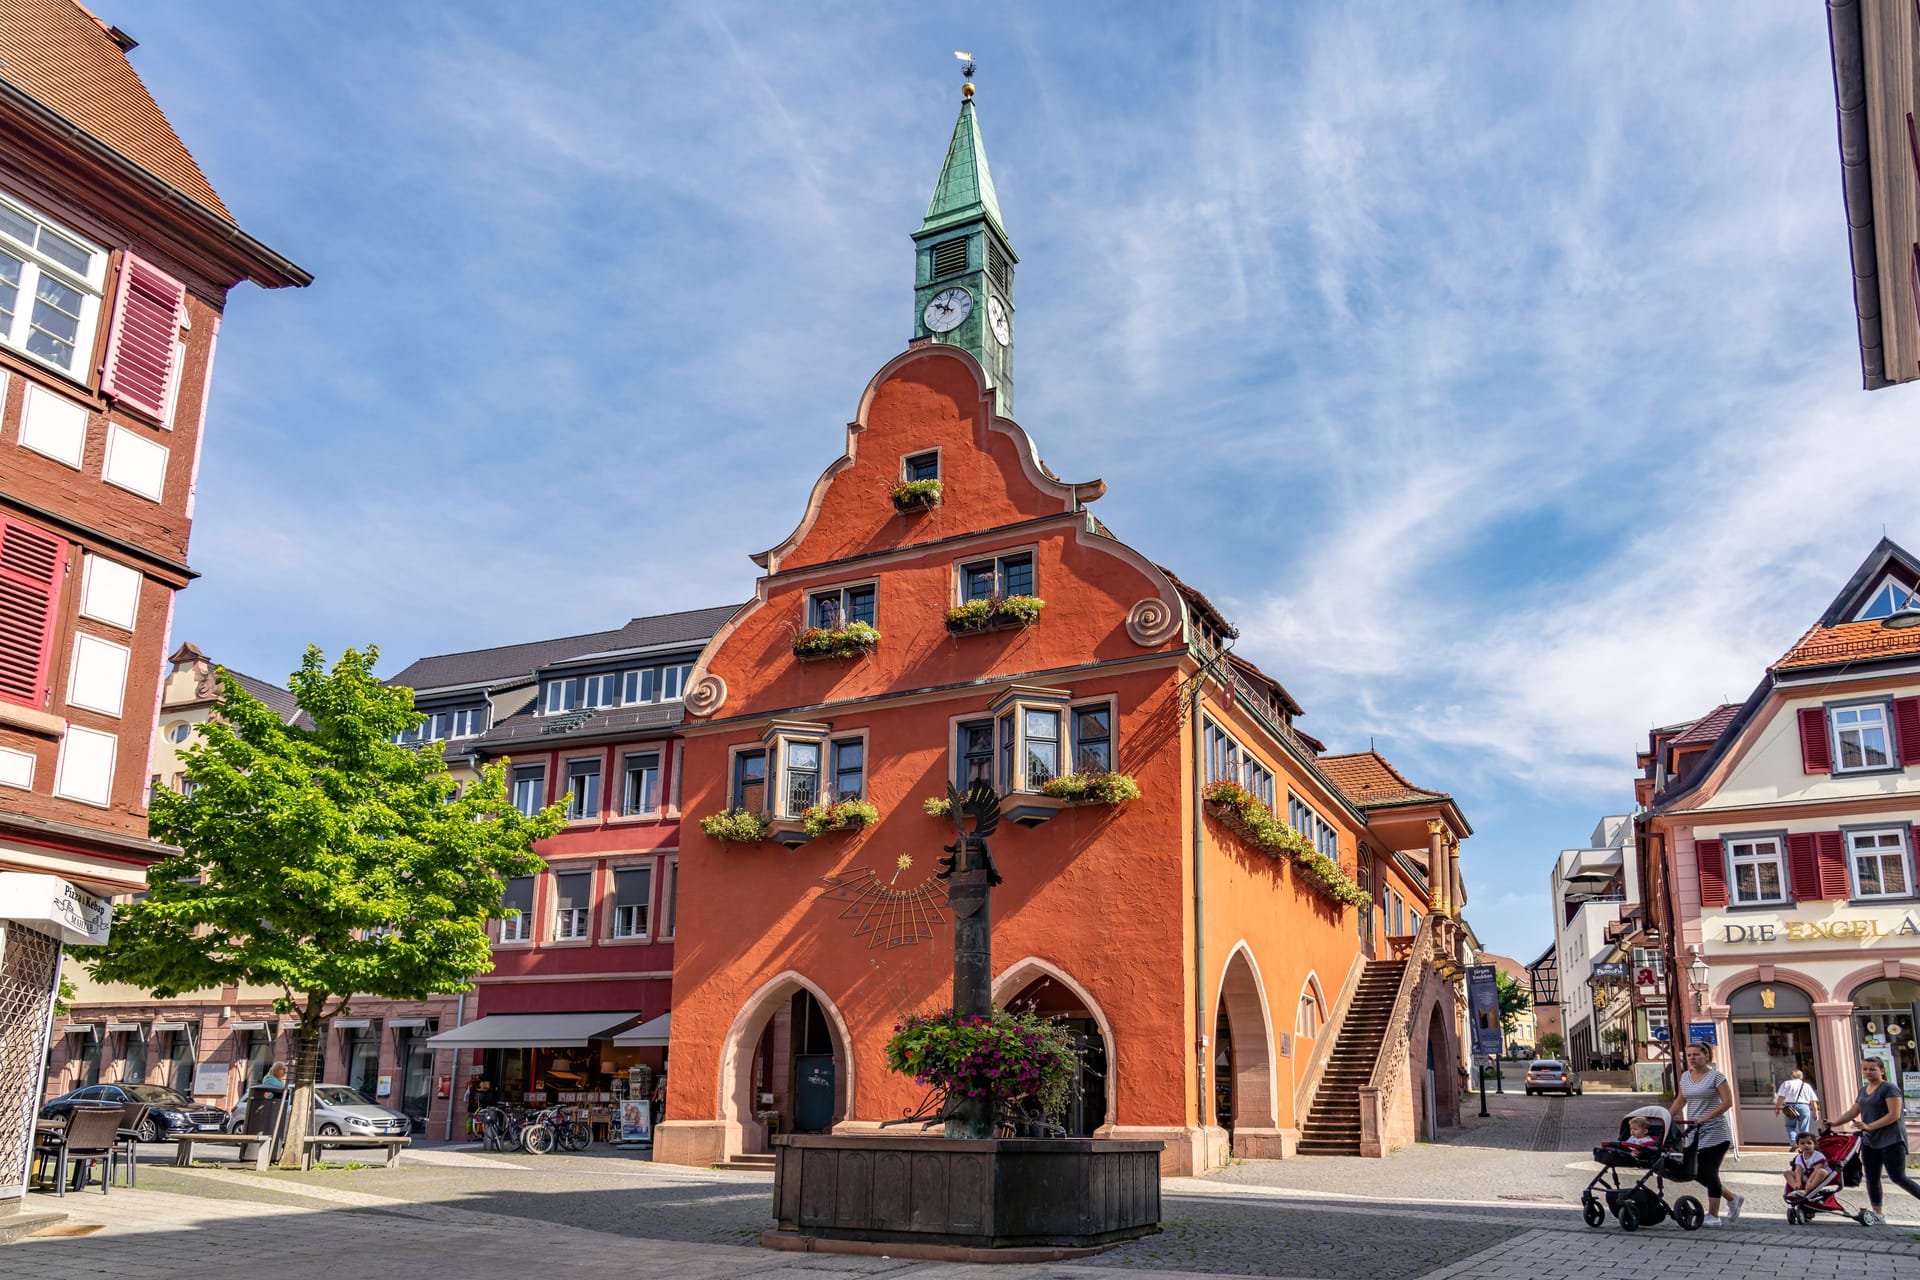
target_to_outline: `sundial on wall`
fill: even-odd
[[[936,927],[945,922],[938,903],[946,891],[932,876],[909,888],[896,887],[898,876],[912,866],[912,857],[903,853],[896,861],[896,871],[890,881],[881,881],[873,869],[864,867],[823,877],[824,898],[845,904],[837,919],[857,921],[852,936],[866,938],[869,949],[908,946],[933,938]]]

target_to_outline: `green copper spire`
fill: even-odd
[[[984,216],[1005,241],[1007,237],[977,120],[973,100],[969,97],[964,100],[952,137],[946,159],[919,234],[935,231]]]
[[[974,356],[997,393],[997,412],[1010,415],[1012,406],[1014,269],[1018,261],[1005,231],[972,100],[974,85],[963,85],[963,103],[926,217],[912,237],[916,245],[914,337],[961,347]],[[968,58],[967,74],[975,69]]]

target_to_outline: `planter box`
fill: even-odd
[[[851,1250],[861,1242],[980,1249],[1091,1249],[1159,1231],[1161,1142],[1094,1139],[959,1140],[947,1138],[781,1135],[773,1139],[776,1155],[775,1232],[768,1233],[770,1245],[806,1239],[830,1251],[841,1241]]]
[[[957,621],[949,618],[946,623],[949,633],[956,635],[965,635],[987,632],[1022,629],[1033,624],[1011,615],[990,615],[983,619]]]
[[[893,505],[897,512],[904,515],[921,513],[930,510],[941,503],[939,497],[928,497],[904,499],[892,498]]]
[[[838,650],[803,650],[797,647],[793,651],[795,658],[803,662],[848,660],[865,658],[874,652],[878,645],[846,646]]]

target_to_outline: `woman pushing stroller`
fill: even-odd
[[[1888,1080],[1883,1059],[1870,1055],[1862,1061],[1863,1085],[1853,1106],[1831,1120],[1835,1127],[1857,1118],[1872,1220],[1884,1222],[1882,1176],[1919,1200],[1920,1186],[1906,1175],[1907,1140],[1901,1091]]]

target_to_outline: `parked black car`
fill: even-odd
[[[225,1132],[229,1115],[222,1109],[199,1103],[176,1090],[152,1084],[128,1083],[87,1086],[48,1101],[41,1109],[42,1118],[62,1118],[70,1114],[76,1103],[89,1103],[122,1105],[130,1102],[146,1104],[150,1109],[138,1135],[141,1141],[162,1141],[193,1132]]]

